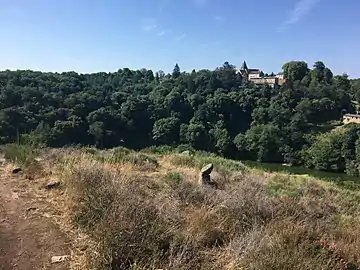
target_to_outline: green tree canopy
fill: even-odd
[[[228,157],[252,159],[267,162],[289,162],[293,164],[303,165],[310,161],[310,166],[320,169],[333,170],[333,164],[341,171],[358,162],[356,149],[357,141],[357,131],[350,132],[348,136],[341,139],[341,146],[338,151],[327,151],[331,146],[337,147],[335,139],[324,139],[320,134],[327,134],[341,118],[344,112],[355,112],[356,100],[360,101],[360,89],[358,81],[352,81],[345,75],[334,75],[322,61],[315,62],[310,70],[307,63],[302,61],[291,61],[282,66],[287,82],[278,89],[265,85],[256,85],[243,79],[236,67],[228,62],[213,70],[202,69],[189,72],[181,72],[177,63],[171,74],[145,69],[134,70],[123,68],[113,72],[101,72],[89,74],[79,74],[75,72],[49,73],[28,70],[6,71],[0,72],[0,143],[14,142],[22,138],[44,143],[50,146],[61,146],[74,144],[93,145],[103,148],[112,147],[120,145],[137,149],[153,145],[167,144],[172,145],[187,144],[199,150],[211,151]],[[331,165],[322,156],[330,155]]]

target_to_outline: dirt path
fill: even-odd
[[[50,218],[46,214],[49,210],[49,206],[45,201],[33,195],[29,186],[31,181],[18,176],[10,176],[5,173],[4,166],[0,164],[0,270],[21,270],[44,269],[51,269],[62,270],[69,269],[69,261],[52,264],[51,259],[52,256],[70,255],[69,247],[69,243],[66,238],[52,222]]]

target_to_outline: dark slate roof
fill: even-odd
[[[261,71],[258,69],[248,69],[249,73],[256,74],[256,73],[260,73]]]

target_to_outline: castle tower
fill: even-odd
[[[240,68],[240,73],[243,79],[243,82],[248,81],[248,78],[249,70],[245,61],[244,61],[241,67]]]
[[[246,71],[247,73],[248,69],[246,62],[244,61],[240,69],[240,71]]]

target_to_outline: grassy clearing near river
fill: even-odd
[[[91,240],[85,252],[86,259],[83,263],[83,269],[243,269],[357,269],[360,265],[360,203],[360,192],[308,176],[299,176],[282,173],[269,173],[251,169],[238,162],[210,155],[198,154],[193,156],[175,153],[150,151],[135,152],[121,148],[105,151],[79,149],[53,150],[52,157],[44,159],[44,167],[51,163],[64,189],[61,208],[69,218],[72,226],[86,235]],[[213,180],[219,184],[219,189],[200,187],[197,182],[200,167],[209,162],[214,164]]]

